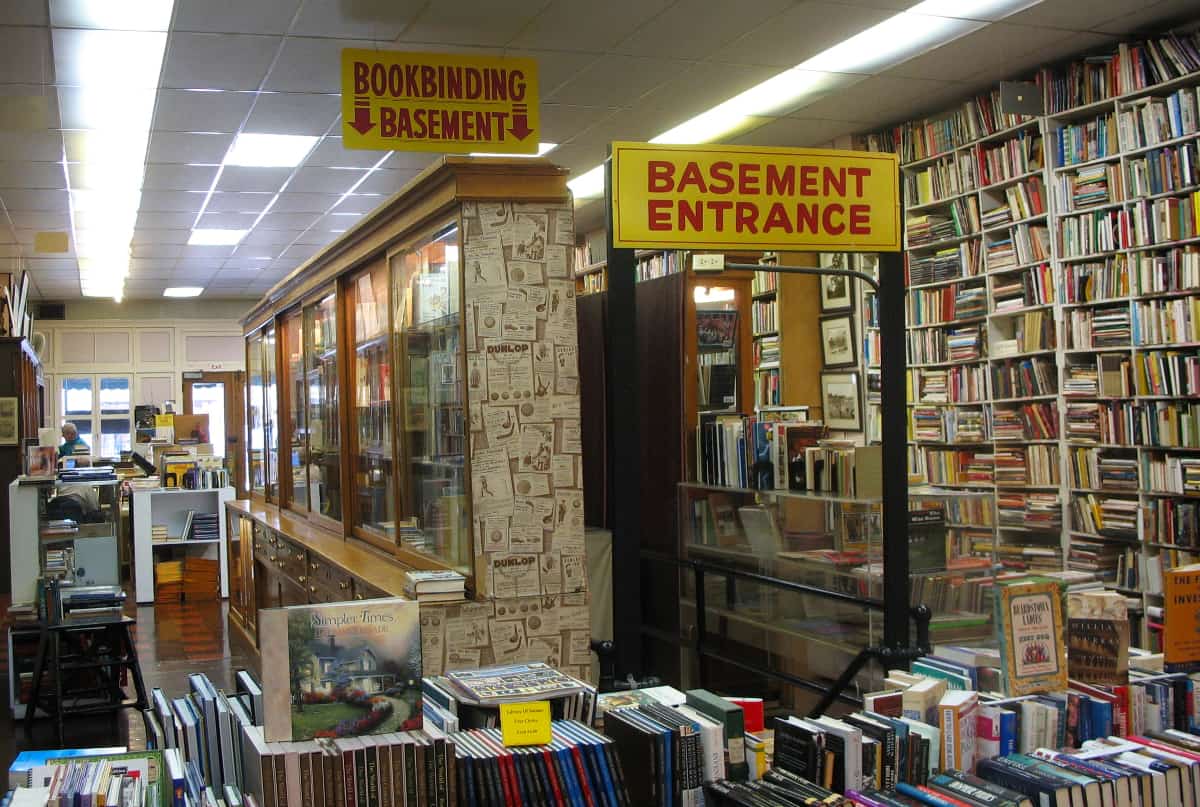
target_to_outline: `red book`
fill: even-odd
[[[744,714],[744,730],[748,733],[755,733],[765,730],[764,704],[761,698],[746,698],[728,697],[727,700],[742,707]]]

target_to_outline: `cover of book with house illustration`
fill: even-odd
[[[342,737],[419,729],[422,724],[421,693],[422,666],[418,602],[389,598],[260,610],[260,627],[265,715],[264,729],[267,741],[305,740],[322,737]]]

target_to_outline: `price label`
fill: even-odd
[[[698,272],[722,272],[725,267],[725,255],[720,253],[710,254],[697,253],[693,255],[693,271]]]
[[[500,704],[500,720],[503,746],[510,747],[548,744],[552,741],[550,703],[547,701]]]

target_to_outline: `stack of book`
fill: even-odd
[[[449,570],[409,570],[405,572],[404,593],[407,597],[426,603],[459,601],[465,598],[465,577],[459,573]]]
[[[536,700],[549,702],[554,719],[577,720],[590,724],[594,720],[597,692],[595,687],[541,663],[530,663],[447,673],[442,676],[429,676],[422,679],[422,702],[425,719],[446,731],[480,728],[494,728],[499,726],[499,708],[501,704],[527,702]]]
[[[208,541],[218,540],[220,536],[219,529],[219,515],[215,513],[193,513],[189,510],[191,527],[190,532],[183,537],[187,540]]]
[[[151,538],[153,542],[163,542],[172,540],[172,536],[169,534],[167,526],[164,524],[153,524],[151,528]]]

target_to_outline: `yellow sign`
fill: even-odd
[[[500,704],[500,717],[502,740],[504,746],[509,747],[548,744],[552,741],[550,705],[548,701],[536,701],[532,702]]]
[[[846,251],[898,251],[901,247],[900,204],[897,155],[884,153],[812,149],[789,149],[716,145],[682,146],[619,142],[612,144],[613,244],[618,247]]]
[[[352,149],[423,151],[454,153],[486,152],[493,153],[536,154],[538,149],[539,117],[537,62],[531,59],[351,49],[343,49],[341,56],[343,144]]]

